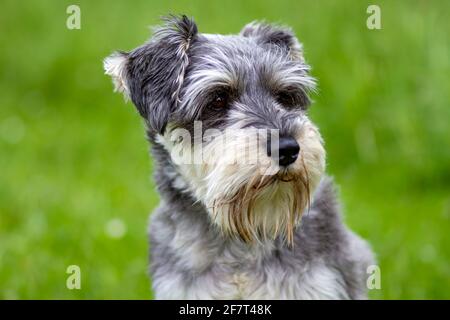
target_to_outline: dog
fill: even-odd
[[[105,73],[112,77],[115,89],[131,100],[144,120],[156,168],[154,177],[161,199],[159,207],[150,215],[150,259],[153,290],[156,299],[367,299],[367,268],[374,263],[374,256],[368,244],[343,224],[331,177],[325,176],[325,149],[318,129],[308,117],[309,97],[316,84],[304,57],[302,46],[290,28],[261,22],[253,22],[245,26],[238,35],[199,34],[196,22],[185,16],[168,16],[147,43],[129,52],[117,51],[104,60]]]

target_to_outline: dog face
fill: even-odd
[[[239,35],[219,35],[199,34],[193,21],[183,16],[170,18],[164,26],[158,29],[148,43],[128,53],[115,53],[104,61],[106,73],[112,76],[116,89],[131,99],[146,122],[150,134],[155,142],[163,145],[169,152],[171,159],[189,191],[204,205],[213,222],[228,235],[237,237],[247,242],[281,236],[289,243],[293,243],[293,233],[325,169],[325,153],[319,131],[306,116],[309,103],[308,92],[314,88],[315,82],[308,74],[309,68],[303,58],[301,46],[290,30],[265,24],[252,23],[244,27]]]

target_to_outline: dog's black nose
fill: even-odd
[[[294,138],[290,136],[282,136],[279,138],[278,151],[278,160],[280,166],[287,166],[295,162],[298,156],[300,150],[300,146]],[[268,156],[272,156],[271,144],[269,138],[267,149]]]

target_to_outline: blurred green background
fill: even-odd
[[[339,185],[346,221],[351,228],[369,240],[377,254],[381,270],[382,288],[371,292],[371,298],[394,299],[450,298],[450,84],[449,1],[265,1],[261,0],[199,1],[2,1],[0,15],[0,299],[49,298],[143,299],[152,298],[147,270],[147,240],[146,229],[148,214],[159,202],[151,178],[152,166],[142,124],[131,103],[125,104],[121,95],[112,93],[111,80],[103,74],[102,59],[116,49],[129,50],[143,43],[149,36],[148,26],[158,24],[160,16],[169,13],[184,13],[195,18],[200,30],[209,33],[235,33],[250,20],[263,19],[292,26],[301,40],[320,87],[310,114],[322,130],[328,154],[328,171]],[[369,30],[366,26],[368,4],[379,4],[382,15],[382,30]],[[79,264],[82,274],[81,290],[67,290],[66,285],[66,267]],[[75,3],[81,7],[81,30],[67,30],[66,7]]]

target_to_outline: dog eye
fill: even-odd
[[[221,90],[214,93],[210,105],[213,109],[217,109],[218,110],[226,108],[228,104],[229,100],[229,98],[228,93],[222,90]]]
[[[309,99],[305,93],[303,92],[297,92],[283,91],[285,92],[281,92],[277,93],[276,98],[278,102],[286,108],[289,109],[294,109],[296,108],[305,109],[308,107],[309,103]]]
[[[295,105],[295,101],[294,97],[291,93],[285,92],[281,92],[277,94],[277,101],[286,107],[291,107]]]

